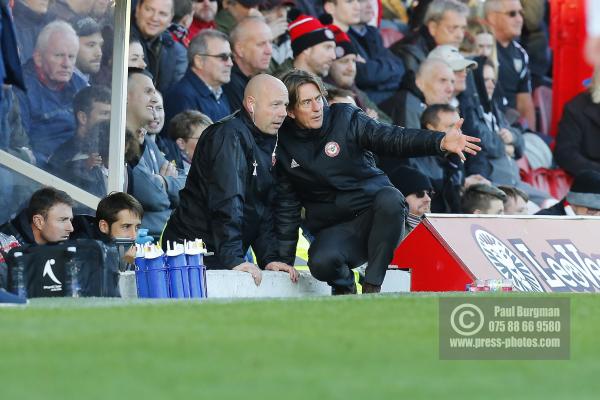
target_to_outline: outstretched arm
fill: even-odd
[[[447,133],[418,129],[410,129],[378,122],[371,119],[364,114],[357,111],[352,114],[352,126],[350,134],[356,135],[360,146],[377,154],[401,157],[414,157],[434,155],[444,152],[456,153],[464,162],[465,158],[464,152],[475,155],[481,148],[474,143],[480,142],[479,138],[464,135],[460,129],[463,123],[462,119]]]
[[[440,146],[442,150],[452,153],[456,153],[464,163],[465,159],[464,151],[465,152],[475,156],[482,148],[475,144],[481,141],[480,139],[475,137],[464,135],[461,130],[462,125],[464,120],[461,118],[454,126],[454,127],[447,132],[442,141]]]

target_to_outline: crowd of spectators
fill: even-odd
[[[457,158],[440,156],[399,159],[374,155],[375,160],[410,201],[409,225],[428,212],[534,212],[559,200],[521,180],[517,160],[540,149],[528,148],[527,134],[541,138],[538,145],[546,148],[551,138],[538,132],[532,93],[537,86],[552,86],[547,31],[549,0],[493,0],[479,1],[437,0],[416,2],[365,0],[138,0],[133,2],[128,60],[126,136],[127,190],[144,206],[142,225],[158,236],[173,209],[177,207],[197,141],[205,128],[240,109],[247,81],[262,72],[278,76],[295,67],[321,77],[330,93],[329,102],[351,103],[379,122],[445,132],[462,119],[463,132],[481,139],[482,152],[463,163]],[[115,1],[108,0],[15,0],[12,10],[24,85],[3,86],[0,120],[0,148],[54,174],[98,196],[106,196],[108,172],[112,57]],[[600,127],[600,75],[596,74],[590,88],[567,104],[556,138],[555,161],[571,175],[584,170],[600,171],[600,142],[595,134]],[[0,169],[0,176],[10,184],[0,190],[2,199],[0,222],[7,221],[16,208],[25,196],[16,192],[7,171]],[[389,45],[380,28],[393,29],[401,39]],[[488,195],[504,204],[483,207],[477,202]]]

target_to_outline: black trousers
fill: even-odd
[[[349,221],[324,229],[317,234],[308,251],[308,265],[312,275],[320,281],[324,281],[333,286],[340,286],[349,287],[353,285],[354,277],[351,269],[359,266],[368,261],[365,277],[366,282],[375,285],[381,285],[385,277],[387,268],[393,257],[393,253],[403,237],[407,208],[404,196],[395,187],[384,187],[377,193],[371,208]]]

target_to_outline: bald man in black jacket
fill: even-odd
[[[180,190],[180,205],[173,212],[163,233],[162,245],[165,249],[168,241],[181,243],[185,240],[203,239],[209,251],[214,252],[215,256],[205,257],[207,268],[240,270],[251,273],[258,286],[262,278],[261,269],[288,272],[292,281],[297,282],[298,272],[289,265],[279,262],[277,243],[274,231],[271,205],[274,195],[274,157],[277,132],[285,117],[288,98],[286,87],[277,78],[262,74],[252,78],[246,87],[242,109],[231,116],[208,127],[199,139],[184,190]],[[257,265],[245,261],[244,256],[251,245],[257,259]]]

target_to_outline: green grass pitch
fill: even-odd
[[[571,295],[571,359],[558,361],[443,361],[438,358],[438,295],[405,294],[293,300],[177,302],[164,302],[87,299],[34,300],[25,308],[0,308],[0,399],[320,399],[587,399],[600,399],[600,295]]]

